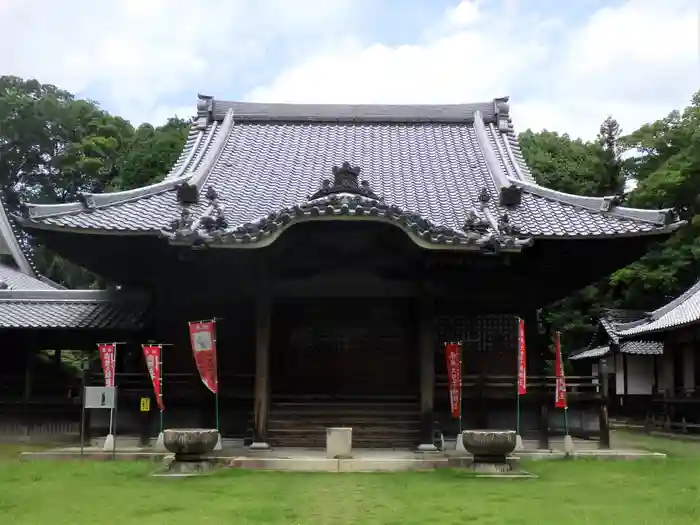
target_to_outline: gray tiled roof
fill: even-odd
[[[148,309],[148,303],[142,299],[138,300],[121,300],[118,295],[114,296],[106,292],[82,290],[24,290],[18,291],[0,290],[0,328],[46,328],[135,329],[141,327]]]
[[[620,352],[625,354],[648,355],[663,355],[664,345],[662,341],[625,341],[620,344]]]
[[[634,310],[610,309],[606,309],[601,314],[599,321],[601,325],[613,343],[619,343],[619,338],[618,333],[620,325],[640,320],[644,318],[646,314],[642,311]]]
[[[5,254],[10,255],[22,274],[34,277],[38,277],[38,273],[33,263],[29,249],[18,241],[19,237],[16,225],[8,216],[6,209],[5,194],[0,189],[0,254]]]
[[[571,354],[568,359],[572,360],[599,359],[605,356],[609,353],[610,349],[609,345],[605,345],[589,349],[581,350]]]
[[[345,162],[362,167],[361,176],[386,205],[420,217],[432,225],[454,231],[462,230],[467,217],[474,212],[482,219],[500,217],[506,212],[523,237],[545,238],[659,234],[678,228],[668,210],[641,210],[619,207],[606,198],[578,197],[536,186],[521,156],[505,98],[484,103],[442,106],[367,106],[268,104],[225,102],[202,97],[198,106],[198,118],[179,161],[163,182],[144,188],[110,194],[85,195],[82,203],[47,206],[30,206],[30,218],[23,221],[27,227],[85,230],[104,229],[158,234],[181,216],[176,188],[186,182],[200,190],[211,185],[216,191],[229,232],[284,210],[308,203],[309,198],[331,174],[331,168]],[[520,204],[504,208],[498,199],[506,187],[522,193]],[[203,216],[210,204],[201,199],[189,208],[195,218]],[[479,198],[485,190],[492,197],[487,205],[479,209]]]
[[[0,290],[4,289],[11,290],[52,290],[57,288],[51,284],[26,274],[18,270],[6,265],[0,264]]]
[[[619,349],[620,353],[638,355],[662,355],[664,347],[663,342],[657,341],[625,341],[620,344]],[[594,359],[599,359],[610,354],[610,345],[602,345],[594,348],[581,350],[571,354],[569,359],[573,360]]]
[[[700,280],[695,285],[675,299],[662,307],[648,314],[645,319],[620,326],[619,336],[624,337],[634,337],[643,334],[665,331],[700,322]]]
[[[0,200],[0,246],[5,247],[19,268],[14,268],[5,264],[0,264],[0,328],[74,328],[133,329],[140,327],[144,320],[148,306],[146,298],[138,296],[133,297],[129,294],[92,290],[67,290],[40,275],[36,270],[31,260],[31,253],[21,245],[16,231],[6,214],[4,200]]]

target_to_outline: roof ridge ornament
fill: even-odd
[[[495,98],[493,101],[494,114],[499,132],[504,133],[508,133],[510,126],[510,105],[508,104],[509,98],[508,96]]]
[[[358,180],[361,170],[360,166],[353,166],[347,161],[340,166],[335,166],[331,169],[334,176],[333,183],[328,179],[323,179],[321,188],[307,198],[311,201],[334,194],[345,193],[354,194],[379,201],[384,201],[371,188],[369,182],[365,180],[358,182]]]
[[[213,121],[214,109],[214,100],[213,96],[198,93],[197,114],[196,126],[197,130],[202,131],[206,129],[207,125]]]
[[[208,208],[200,218],[199,221],[200,226],[205,230],[210,233],[216,230],[223,230],[227,228],[228,224],[225,218],[224,210],[220,203],[218,193],[211,185],[207,187],[206,197],[209,202]]]
[[[622,196],[618,194],[610,196],[603,196],[600,207],[600,211],[605,212],[609,212],[613,210],[617,206],[622,203]]]
[[[191,184],[186,181],[176,186],[176,194],[178,202],[182,205],[189,205],[198,203],[199,192],[198,188],[195,184]]]
[[[532,237],[526,237],[522,235],[520,230],[516,225],[512,223],[510,214],[506,211],[497,219],[488,207],[491,200],[491,195],[487,188],[483,187],[479,194],[477,201],[481,215],[474,206],[467,212],[467,216],[462,229],[466,232],[474,232],[488,237],[488,243],[491,247],[493,253],[499,253],[503,247],[512,248],[516,247],[520,248],[532,245],[533,241]]]

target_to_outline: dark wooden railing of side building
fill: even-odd
[[[700,433],[700,388],[681,388],[665,391],[658,391],[649,396],[649,401],[646,412],[644,425],[647,430],[661,429],[672,432],[691,433]]]

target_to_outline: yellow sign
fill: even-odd
[[[140,401],[140,411],[142,412],[146,412],[150,411],[150,397],[142,397]]]

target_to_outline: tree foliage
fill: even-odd
[[[617,122],[610,116],[602,124],[596,141],[585,142],[547,131],[535,133],[529,130],[519,135],[523,153],[538,183],[558,190],[581,195],[599,196],[621,194],[626,206],[646,208],[671,208],[689,223],[666,242],[650,251],[645,257],[546,309],[543,313],[543,322],[561,330],[564,347],[570,350],[586,345],[595,329],[601,309],[615,307],[646,310],[659,307],[694,283],[700,276],[700,138],[700,91],[685,110],[674,112],[627,135],[623,135]],[[633,183],[634,189],[622,196],[626,183]]]
[[[0,189],[5,193],[10,211],[16,211],[20,201],[63,203],[75,200],[81,192],[95,192],[126,189],[151,183],[162,179],[176,160],[186,138],[189,122],[174,117],[158,128],[145,124],[136,129],[127,121],[103,110],[93,101],[76,99],[72,94],[55,86],[12,76],[1,76],[0,81]],[[69,287],[101,286],[99,279],[65,260],[38,247],[35,251],[36,262],[44,274]]]

